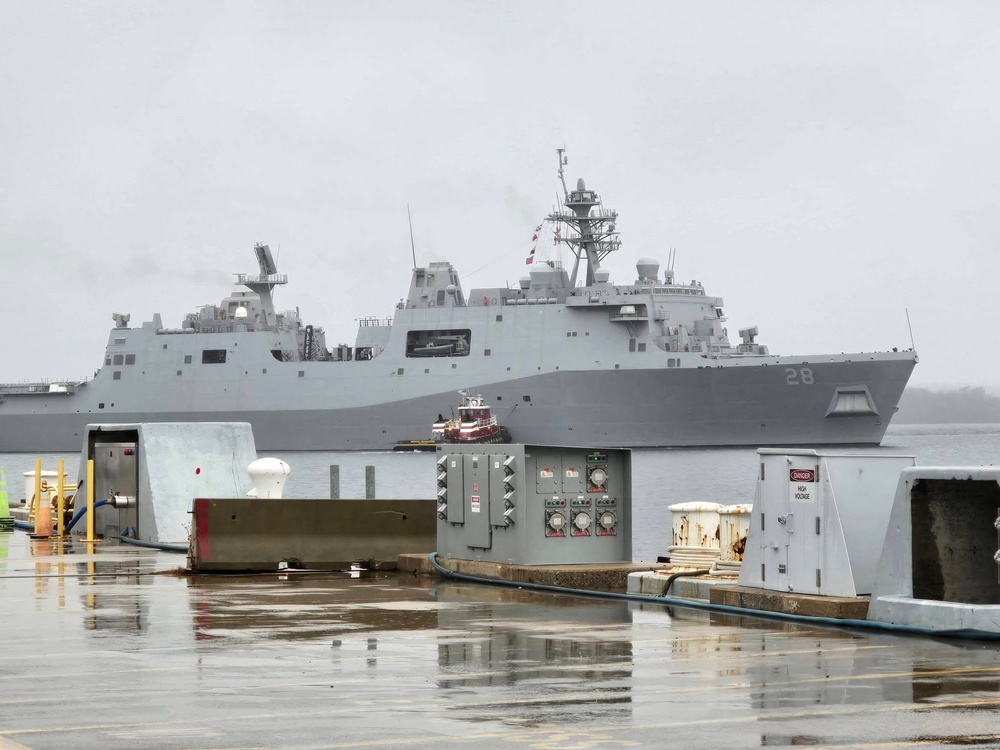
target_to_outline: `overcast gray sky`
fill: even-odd
[[[269,242],[291,283],[275,296],[278,308],[299,307],[306,322],[326,327],[328,344],[353,341],[357,317],[388,316],[408,286],[412,263],[406,207],[411,206],[418,263],[447,259],[456,264],[466,290],[518,281],[534,228],[555,203],[557,146],[568,147],[570,178],[584,177],[620,215],[623,249],[606,263],[615,281],[632,282],[636,259],[677,249],[676,274],[725,299],[730,331],[756,323],[773,354],[804,354],[908,348],[907,308],[921,361],[910,383],[921,386],[1000,385],[1000,302],[1000,4],[993,2],[281,2],[5,2],[0,9],[0,244],[4,342],[0,381],[90,375],[101,363],[113,311],[131,313],[134,326],[159,311],[170,328],[202,304],[217,303],[233,289],[233,273],[256,271],[253,242]]]

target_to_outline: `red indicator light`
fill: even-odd
[[[130,448],[126,448],[122,451],[124,455],[129,456],[134,455],[134,450]]]

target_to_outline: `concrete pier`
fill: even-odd
[[[408,573],[336,574],[185,575],[184,556],[120,545],[31,541],[23,531],[0,534],[0,747],[40,750],[232,749],[237,748],[539,748],[758,748],[764,746],[935,748],[1000,745],[1000,648],[994,645],[843,631],[659,606],[539,593],[507,587],[445,582]]]

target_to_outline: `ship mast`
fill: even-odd
[[[578,179],[576,189],[570,192],[566,186],[563,167],[569,163],[562,147],[557,152],[559,163],[558,175],[564,191],[564,205],[569,211],[558,210],[548,216],[547,220],[567,226],[571,231],[567,231],[565,236],[559,236],[557,229],[556,241],[566,244],[576,256],[570,282],[575,288],[581,259],[586,257],[587,263],[585,286],[592,286],[595,282],[595,273],[600,267],[600,261],[607,255],[620,247],[620,240],[616,231],[617,211],[603,208],[600,198],[595,191],[588,190],[582,178]]]
[[[264,327],[273,328],[276,324],[276,317],[273,304],[272,294],[273,286],[287,284],[287,274],[277,274],[276,265],[267,244],[256,243],[254,248],[260,270],[260,275],[246,274],[237,274],[237,282],[247,287],[259,295]]]

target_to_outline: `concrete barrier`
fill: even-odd
[[[291,568],[333,570],[346,569],[356,562],[373,569],[394,569],[400,553],[433,552],[436,546],[436,506],[434,500],[312,499],[196,498],[194,502],[189,567],[194,571],[275,571],[283,561]]]

